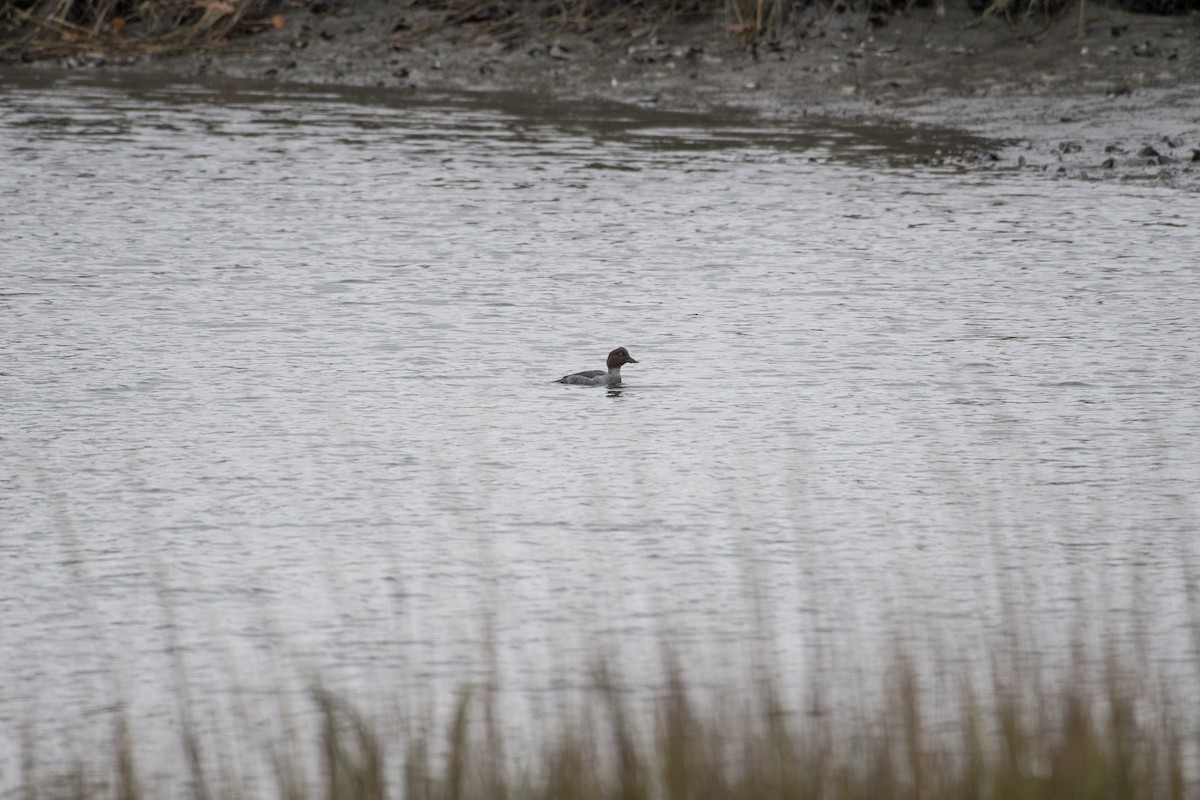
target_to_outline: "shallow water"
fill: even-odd
[[[238,701],[250,705],[314,671],[351,696],[392,694],[440,705],[458,683],[496,677],[513,707],[534,714],[585,681],[589,658],[613,651],[631,685],[652,685],[667,642],[700,685],[738,684],[749,661],[766,661],[798,692],[815,679],[853,695],[873,683],[895,644],[972,668],[1015,626],[1031,655],[1056,663],[1076,639],[1112,638],[1149,671],[1194,687],[1193,624],[1185,583],[1197,575],[1200,421],[1198,196],[1172,191],[923,166],[930,156],[975,144],[941,131],[912,132],[540,103],[517,97],[436,97],[234,83],[162,82],[31,72],[0,75],[0,667],[0,726],[12,732],[31,721],[45,741],[107,734],[112,709],[125,706],[146,726],[173,717],[181,694],[203,715]],[[556,385],[560,374],[598,367],[617,344],[634,353],[620,391]],[[17,778],[15,732],[0,744],[0,788]]]

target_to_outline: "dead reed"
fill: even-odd
[[[1020,674],[988,679],[986,686],[962,675],[963,692],[949,704],[953,713],[935,724],[912,663],[899,655],[892,666],[884,709],[852,722],[829,715],[798,714],[784,707],[772,682],[766,682],[753,699],[731,707],[694,692],[681,671],[674,668],[658,696],[640,711],[617,682],[600,669],[592,692],[572,716],[544,721],[547,744],[537,753],[519,753],[506,738],[490,692],[463,690],[439,737],[426,727],[396,731],[367,711],[320,689],[311,693],[318,731],[304,771],[295,762],[277,759],[275,787],[252,789],[226,776],[198,773],[194,754],[181,747],[178,764],[166,766],[193,798],[257,798],[353,800],[683,800],[1175,800],[1196,796],[1194,723],[1181,701],[1110,659],[1098,686],[1074,673],[1036,690]],[[139,800],[154,797],[133,758],[132,731],[121,723],[105,768],[90,771],[79,766],[48,773],[38,767],[35,744],[27,741],[21,800]],[[294,750],[294,743],[271,743],[271,752]]]
[[[261,18],[265,0],[0,0],[0,56],[11,57],[15,54],[27,60],[70,55],[81,52],[98,52],[116,56],[194,51],[227,39],[236,32],[260,29],[274,25],[271,16]]]

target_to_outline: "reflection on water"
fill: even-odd
[[[922,169],[917,159],[973,144],[934,130],[917,143],[868,127],[765,127],[750,119],[541,104],[517,98],[439,97],[205,83],[137,85],[42,73],[0,76],[0,393],[4,397],[0,550],[0,722],[78,736],[123,701],[145,720],[171,716],[181,683],[201,708],[239,689],[244,700],[315,668],[349,692],[444,697],[457,682],[497,672],[516,709],[544,708],[593,653],[613,647],[633,681],[653,681],[664,638],[685,655],[700,684],[734,681],[749,658],[767,659],[798,689],[815,673],[854,696],[896,642],[972,665],[1015,619],[1033,651],[1052,662],[1066,655],[1071,635],[1137,637],[1139,658],[1170,681],[1193,675],[1186,579],[1196,573],[1200,438],[1195,197],[1168,191]],[[559,386],[553,380],[626,344],[641,362],[619,391]]]

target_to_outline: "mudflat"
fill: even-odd
[[[505,31],[446,23],[442,16],[417,8],[363,0],[290,9],[275,19],[281,25],[203,53],[139,61],[135,68],[183,74],[214,74],[304,83],[392,87],[418,92],[443,90],[516,91],[557,99],[613,101],[672,110],[710,110],[737,106],[780,118],[814,115],[898,125],[951,127],[990,140],[989,146],[949,157],[965,169],[1036,171],[1060,178],[1133,181],[1196,190],[1200,182],[1200,13],[1166,16],[1135,14],[1096,5],[1074,6],[1061,19],[978,17],[962,5],[920,8],[889,14],[811,12],[810,18],[794,20],[782,40],[749,42],[720,18],[678,19],[650,28],[564,30],[560,27]],[[82,58],[76,65],[104,64],[104,58]]]

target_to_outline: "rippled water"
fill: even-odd
[[[45,73],[0,74],[0,547],[0,726],[11,732],[33,720],[39,735],[77,737],[125,702],[139,719],[171,718],[181,691],[200,709],[274,689],[311,669],[354,696],[387,691],[436,703],[460,682],[496,674],[517,707],[537,709],[581,681],[590,656],[615,651],[631,682],[652,681],[664,642],[671,642],[701,685],[739,682],[746,661],[766,658],[790,685],[867,686],[896,642],[971,665],[1016,621],[1034,654],[1056,660],[1072,639],[1114,637],[1167,679],[1194,676],[1186,580],[1196,578],[1200,482],[1199,197],[1174,191],[921,167],[927,156],[966,144],[949,133],[773,123],[489,97],[437,97],[196,82],[151,84]],[[562,373],[594,368],[619,344],[635,355],[619,391],[556,385]],[[0,750],[0,786],[15,779],[15,733]]]

